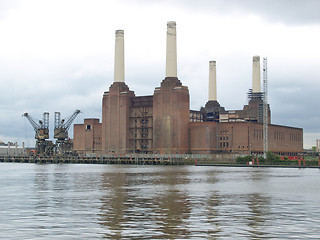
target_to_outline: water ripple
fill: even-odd
[[[0,170],[0,209],[1,213],[0,218],[1,239],[149,239],[319,239],[320,225],[320,211],[318,205],[320,198],[320,187],[318,183],[320,179],[320,171],[309,169],[267,169],[179,166],[175,167],[151,166],[80,165],[50,165],[2,163]]]

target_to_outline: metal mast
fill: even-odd
[[[55,112],[55,118],[54,127],[55,129],[61,127],[61,117],[60,112]]]
[[[267,59],[265,56],[263,59],[263,101],[263,134],[264,146],[263,144],[264,150],[264,158],[266,158],[266,154],[268,150],[268,85],[267,66]]]

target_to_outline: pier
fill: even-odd
[[[206,162],[210,159],[210,155],[164,155],[142,154],[136,154],[132,155],[115,155],[93,156],[58,156],[60,155],[52,156],[0,156],[0,162],[25,163],[52,164],[61,164],[59,163],[68,164],[119,164],[142,165],[194,165],[196,160],[197,159],[201,159]]]
[[[303,164],[299,164],[294,161],[290,162],[290,164],[284,162],[276,163],[267,162],[263,164],[259,164],[259,162],[254,163],[240,163],[236,161],[236,157],[240,155],[220,154],[203,155],[199,154],[185,154],[165,155],[143,154],[121,155],[106,155],[98,156],[88,154],[90,155],[78,156],[66,156],[62,155],[48,156],[24,156],[20,155],[14,156],[0,156],[0,162],[13,163],[24,163],[47,164],[113,164],[136,165],[190,165],[212,167],[216,166],[235,167],[242,167],[263,168],[267,167],[288,168],[320,168],[320,158],[319,162],[311,161],[303,161]]]

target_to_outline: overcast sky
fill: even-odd
[[[165,75],[166,27],[167,21],[177,21],[178,76],[184,85],[189,87],[191,109],[197,110],[207,102],[209,61],[217,60],[217,74],[218,102],[228,110],[242,109],[247,102],[247,93],[252,83],[252,56],[257,55],[268,58],[269,101],[271,108],[272,123],[304,128],[304,147],[309,148],[315,145],[315,140],[320,137],[320,115],[319,110],[320,94],[320,1],[315,0],[151,0],[17,0],[0,0],[0,78],[1,84],[0,103],[0,141],[24,141],[28,145],[34,145],[34,132],[30,124],[22,115],[25,111],[37,119],[41,118],[44,111],[50,112],[51,130],[49,137],[53,137],[54,112],[60,111],[63,118],[71,115],[77,108],[83,112],[74,123],[82,123],[84,118],[101,118],[101,103],[103,92],[107,91],[113,80],[113,67],[115,30],[123,29],[125,33],[125,76],[127,85],[138,95],[152,95],[155,87],[159,86]]]

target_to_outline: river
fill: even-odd
[[[320,239],[320,169],[299,169],[228,167],[174,166],[95,165],[65,164],[34,164],[0,163],[0,239],[161,239]]]

